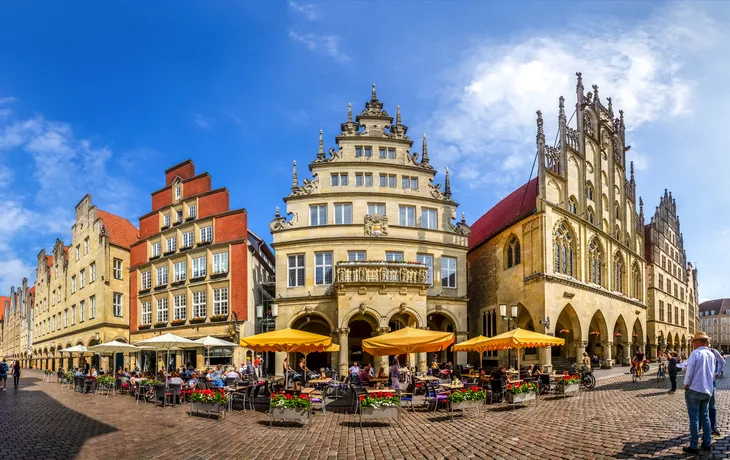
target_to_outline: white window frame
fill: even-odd
[[[182,294],[180,295],[175,295],[173,299],[174,301],[173,316],[173,320],[186,320],[187,299],[186,295]]]
[[[441,266],[442,288],[457,288],[457,258],[453,257],[441,256]],[[450,281],[453,275],[453,285]],[[448,280],[445,283],[444,280]]]
[[[151,302],[147,301],[141,303],[141,311],[142,325],[152,325],[152,306]]]
[[[378,215],[385,216],[387,208],[385,203],[368,203],[368,214],[374,216],[374,215]],[[380,209],[382,209],[383,213],[379,213]]]
[[[175,200],[180,200],[182,196],[182,188],[180,183],[177,183],[175,186]]]
[[[76,282],[76,275],[73,275],[71,279],[72,283],[71,284],[71,290],[72,294],[76,292],[77,283]]]
[[[123,294],[115,292],[113,294],[113,317],[123,317]]]
[[[213,315],[229,315],[229,306],[228,287],[213,289]]]
[[[328,204],[316,204],[314,205],[310,205],[309,213],[310,215],[310,226],[322,226],[327,225],[328,221]]]
[[[197,205],[189,205],[188,208],[188,218],[193,218],[193,219],[197,217]]]
[[[421,218],[421,228],[426,229],[430,229],[435,230],[438,228],[437,225],[438,219],[437,214],[437,210],[432,208],[428,208],[424,207],[425,208],[421,208],[422,213]]]
[[[193,291],[192,294],[192,318],[206,318],[207,314],[207,306],[206,299],[207,295],[206,291]]]
[[[187,271],[186,262],[185,260],[178,262],[174,263],[173,268],[174,278],[174,282],[182,281],[186,280],[186,275]]]
[[[364,251],[352,250],[354,251],[348,251],[348,261],[363,261],[367,260],[367,253],[368,252]]]
[[[157,274],[156,285],[158,286],[167,285],[169,281],[168,265],[163,265],[165,266],[157,267]]]
[[[229,268],[228,263],[228,252],[213,253],[212,273],[215,274],[227,273]]]
[[[305,254],[293,254],[287,256],[287,287],[301,287],[305,286],[306,269]],[[294,282],[292,285],[292,273],[294,276]],[[295,265],[292,265],[292,261],[294,261]]]
[[[177,249],[177,236],[173,236],[166,239],[166,251],[167,253],[176,251]]]
[[[90,242],[89,237],[86,237],[84,241],[84,254],[88,254],[90,249]]]
[[[161,255],[161,242],[157,241],[159,242],[151,243],[151,257],[156,257]]]
[[[71,324],[73,327],[76,323],[76,305],[72,305],[71,308]]]
[[[334,203],[335,219],[335,224],[353,224],[352,203]]]
[[[168,322],[169,318],[169,303],[167,298],[158,298],[157,301],[156,318],[158,323]]]
[[[144,290],[151,289],[152,285],[152,283],[151,270],[148,270],[141,273],[141,284],[142,290]]]
[[[123,278],[123,263],[122,259],[113,258],[113,277],[118,280],[122,280]]]
[[[333,253],[329,251],[323,252],[315,252],[314,255],[315,277],[315,285],[329,285],[333,284],[334,276],[333,257]]]
[[[195,232],[192,231],[188,232],[184,232],[183,235],[182,239],[183,243],[182,247],[185,248],[189,248],[193,246],[194,244],[194,233]]]
[[[399,262],[404,260],[404,253],[401,251],[386,251],[385,256],[386,254],[386,261],[389,262]]]
[[[76,261],[79,261],[81,256],[81,254],[80,245],[76,245],[75,249],[76,257]]]
[[[212,226],[208,226],[200,228],[200,241],[203,242],[211,242],[213,239],[213,230]]]
[[[82,290],[85,286],[86,280],[85,282],[86,271],[85,269],[81,269],[79,275],[80,286],[78,287]]]
[[[417,253],[417,262],[422,263],[428,267],[427,272],[427,278],[429,286],[433,286],[433,255],[431,254]]]
[[[196,257],[192,259],[192,278],[198,278],[207,276],[207,255]]]
[[[416,206],[399,205],[399,225],[402,226],[412,227],[416,227]]]
[[[84,322],[85,320],[85,300],[80,300],[79,303],[79,318],[80,322]]]
[[[95,295],[91,295],[89,299],[90,305],[89,319],[94,319],[96,316],[96,299]]]
[[[171,220],[170,215],[169,213],[163,215],[163,227],[169,227],[171,222],[169,221]]]

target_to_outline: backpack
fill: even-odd
[[[8,363],[2,362],[0,364],[0,374],[7,374],[9,368],[7,364]]]

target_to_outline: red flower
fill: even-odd
[[[365,395],[360,395],[360,400],[361,402],[364,401],[365,397]]]
[[[461,391],[462,393],[466,393],[468,391],[466,389],[462,389]]]

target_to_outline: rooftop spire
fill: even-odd
[[[292,185],[291,187],[292,191],[298,189],[298,179],[296,167],[296,161],[293,161],[293,168],[292,181]]]
[[[317,158],[319,160],[325,160],[325,156],[323,142],[323,132],[320,128],[319,135],[319,145],[318,149]]]
[[[352,122],[352,107],[351,103],[348,103],[348,114],[347,123]]]
[[[426,165],[428,165],[430,160],[428,155],[426,134],[424,132],[423,138],[422,149],[422,153],[421,164]]]
[[[611,119],[615,118],[614,117],[612,105],[612,98],[610,97],[607,98],[608,105],[607,109],[609,113]]]
[[[594,101],[597,103],[600,103],[599,95],[598,90],[598,85],[594,84],[595,85],[592,85],[594,97]]]
[[[565,109],[564,104],[565,98],[562,96],[560,96],[559,101],[559,119],[562,121],[566,119]]]
[[[577,80],[577,90],[582,93],[584,89],[583,84],[582,77],[582,73],[580,72],[576,72]]]
[[[445,173],[446,174],[445,179],[445,185],[444,196],[448,199],[452,198],[450,179],[449,169],[447,167]]]
[[[540,144],[540,142],[545,143],[545,136],[544,132],[543,123],[542,113],[539,109],[536,113],[537,115],[537,143]]]
[[[374,83],[372,84],[371,99],[373,101],[377,101],[376,88],[376,84]]]
[[[630,180],[632,183],[635,182],[634,169],[634,163],[632,160],[630,163]]]
[[[396,124],[400,125],[401,123],[401,118],[400,105],[398,105],[397,108],[396,120]]]

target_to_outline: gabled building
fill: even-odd
[[[704,331],[711,339],[712,346],[726,353],[730,353],[730,298],[724,298],[705,301],[699,305],[699,323],[698,330]]]
[[[537,177],[503,199],[474,223],[469,241],[469,300],[470,335],[494,336],[515,326],[564,338],[567,344],[552,349],[522,350],[522,362],[550,366],[555,359],[562,368],[580,359],[584,351],[599,356],[605,366],[612,366],[615,360],[627,362],[637,348],[646,345],[645,266],[644,257],[643,214],[637,202],[633,165],[626,162],[627,145],[623,111],[614,114],[611,99],[604,105],[596,85],[586,94],[581,73],[577,73],[575,108],[566,113],[564,97],[559,97],[558,138],[554,145],[547,145],[541,112],[537,111]],[[506,363],[509,355],[514,366],[515,353],[487,353],[488,364]]]

